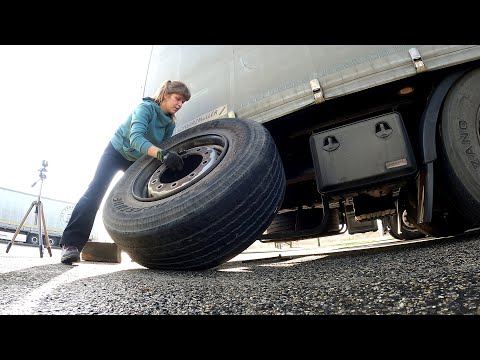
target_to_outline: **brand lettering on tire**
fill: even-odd
[[[461,144],[466,146],[464,151],[473,169],[476,170],[480,169],[480,161],[473,150],[473,146],[470,139],[470,135],[467,122],[463,120],[458,121],[459,126],[459,130],[460,140]]]

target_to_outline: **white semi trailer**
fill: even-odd
[[[159,145],[180,152],[186,163],[182,172],[173,173],[157,160],[147,156],[142,157],[127,171],[108,196],[103,211],[104,224],[112,239],[136,261],[149,268],[180,270],[198,270],[212,268],[232,258],[256,241],[291,241],[335,235],[344,232],[355,233],[375,230],[380,219],[392,235],[400,239],[457,235],[480,227],[480,45],[153,45],[144,90],[144,96],[151,96],[163,80],[181,80],[191,88],[192,96],[177,114],[175,135]]]
[[[37,201],[38,195],[31,194],[1,187],[0,188],[0,231],[11,234],[15,233],[34,201]],[[47,231],[51,246],[58,246],[59,241],[72,213],[75,203],[65,201],[42,196],[41,198]],[[38,218],[35,224],[36,215],[34,206],[29,213],[19,233],[25,236],[17,236],[15,240],[22,241],[31,244],[38,244],[39,239],[38,228]],[[90,237],[94,240],[98,235],[95,225]],[[7,236],[5,240],[10,240]],[[41,232],[44,234],[43,227]]]

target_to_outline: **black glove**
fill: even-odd
[[[180,171],[183,169],[184,163],[182,158],[177,152],[173,151],[166,150],[164,151],[163,162],[166,167],[174,171]]]

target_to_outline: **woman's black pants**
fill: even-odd
[[[60,245],[72,245],[77,247],[80,253],[88,240],[93,227],[93,224],[103,198],[111,182],[118,171],[125,171],[133,162],[127,160],[116,150],[110,142],[109,142],[102,155],[99,162],[93,179],[84,194],[76,204],[60,241]]]

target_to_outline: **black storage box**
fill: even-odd
[[[416,172],[417,167],[413,151],[400,114],[395,112],[379,116],[314,134],[310,138],[310,143],[317,183],[317,188],[320,193],[333,193],[343,191],[347,189],[352,190],[367,186],[377,182],[385,182],[392,179],[407,176]]]

